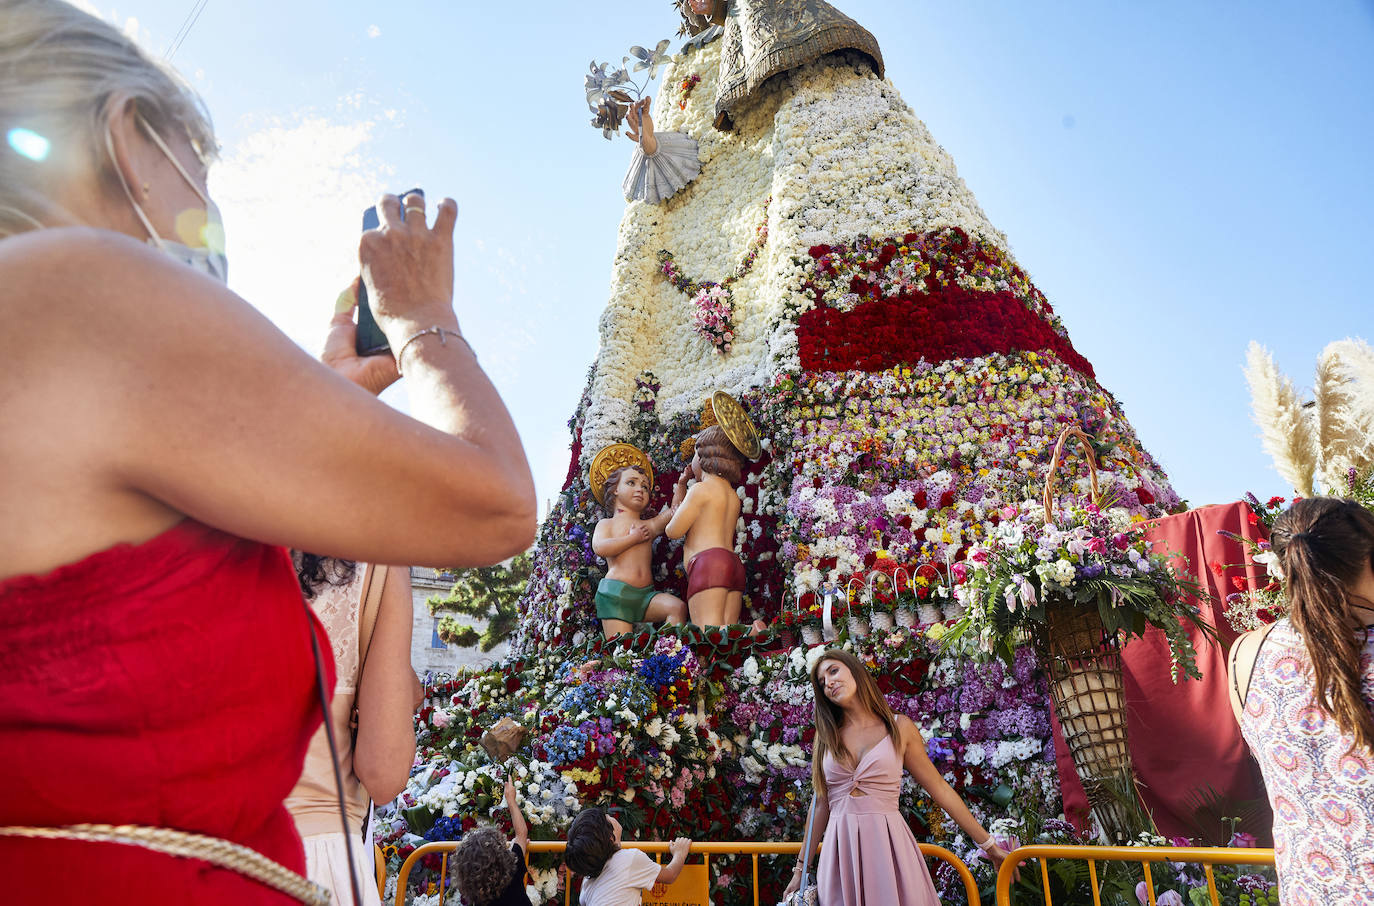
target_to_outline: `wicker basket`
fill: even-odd
[[[1051,599],[1045,602],[1047,620],[1043,627],[1037,626],[1030,636],[1045,661],[1050,680],[1051,699],[1092,812],[1109,843],[1120,843],[1151,827],[1138,798],[1128,743],[1119,636],[1105,632],[1096,601],[1084,603]],[[1064,446],[1070,437],[1080,440],[1085,449],[1094,499],[1098,494],[1097,469],[1088,436],[1072,426],[1061,432],[1054,448],[1042,502],[1049,522],[1054,511],[1054,482],[1058,472]]]

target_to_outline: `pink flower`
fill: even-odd
[[[1184,899],[1177,891],[1171,889],[1158,894],[1155,901],[1158,906],[1186,906]],[[1143,906],[1148,903],[1148,892],[1146,882],[1142,881],[1136,885],[1135,893],[1139,902]]]
[[[955,562],[951,568],[952,574],[957,582],[963,582],[967,579],[968,569],[964,562]]]
[[[1095,536],[1088,542],[1088,550],[1095,554],[1103,554],[1106,550],[1106,544],[1101,538]]]
[[[1248,833],[1241,831],[1236,831],[1229,842],[1229,846],[1241,848],[1252,848],[1256,846],[1257,842],[1256,837]]]
[[[1118,533],[1113,535],[1112,541],[1118,550],[1125,550],[1129,545],[1129,540],[1124,534]]]

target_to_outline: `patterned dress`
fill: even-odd
[[[1314,705],[1311,664],[1301,638],[1286,618],[1277,624],[1260,647],[1244,704],[1241,729],[1261,768],[1275,817],[1274,839],[1281,900],[1285,906],[1374,906],[1374,758],[1366,751],[1348,752],[1353,740]],[[1365,703],[1374,711],[1374,633],[1367,632],[1361,662]]]

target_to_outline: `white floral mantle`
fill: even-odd
[[[888,81],[878,79],[868,68],[830,57],[776,80],[737,120],[734,132],[720,132],[710,125],[721,42],[689,52],[665,72],[662,85],[675,86],[695,72],[702,80],[683,109],[672,86],[662,92],[656,107],[658,129],[686,131],[699,141],[702,173],[694,182],[664,204],[630,203],[621,223],[609,301],[600,323],[601,340],[582,437],[583,464],[602,446],[624,439],[633,412],[636,376],[650,369],[663,384],[657,400],[661,418],[698,406],[712,390],[723,388],[737,394],[766,384],[777,370],[798,367],[794,315],[810,306],[802,294],[802,259],[811,245],[852,241],[860,235],[887,235],[957,226],[1006,248],[1006,239],[990,223],[959,176],[954,163]],[[736,336],[732,352],[722,357],[690,328],[690,299],[673,288],[658,271],[657,251],[669,249],[682,269],[700,280],[719,280],[729,274],[748,247],[771,195],[770,239],[754,271],[734,285]]]

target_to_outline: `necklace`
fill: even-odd
[[[764,201],[761,220],[754,237],[734,273],[718,282],[700,281],[685,274],[676,263],[672,252],[665,250],[658,251],[660,270],[671,285],[693,300],[692,327],[711,344],[719,355],[730,354],[734,337],[734,304],[731,285],[748,274],[752,269],[768,239],[768,210],[772,196]]]

